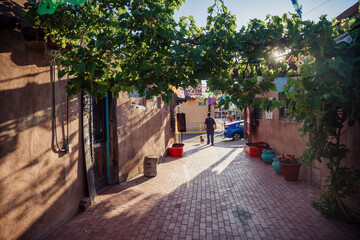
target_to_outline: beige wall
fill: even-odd
[[[76,98],[71,100],[69,106],[69,126],[70,136],[69,140],[73,150],[71,154],[59,153],[56,147],[52,124],[52,86],[50,79],[49,57],[44,48],[44,44],[26,42],[19,31],[4,31],[0,32],[0,155],[0,239],[38,239],[49,233],[78,212],[79,203],[84,195],[84,172],[81,133],[79,119],[80,103]],[[65,81],[57,82],[57,131],[59,143],[61,147],[66,133],[66,95],[64,91]]]
[[[181,113],[185,113],[186,119],[186,128],[187,132],[190,131],[204,131],[204,122],[207,116],[208,112],[208,105],[203,106],[199,106],[197,101],[193,100],[187,100],[187,101],[180,104],[179,107],[179,112]],[[211,114],[213,118],[214,116],[214,108],[215,107],[211,106]]]
[[[173,135],[170,129],[170,106],[164,111],[164,103],[161,104],[161,108],[155,108],[153,100],[147,100],[146,107],[133,105],[131,103],[127,93],[122,93],[117,100],[116,115],[117,115],[118,163],[119,181],[123,181],[131,179],[138,176],[143,173],[143,163],[146,155],[158,156],[159,158],[163,156],[167,149],[173,142]]]

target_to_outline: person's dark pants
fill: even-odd
[[[209,144],[210,142],[210,136],[211,138],[211,142],[213,145],[214,143],[214,130],[210,130],[212,131],[207,131],[207,144]]]

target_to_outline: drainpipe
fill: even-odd
[[[52,67],[51,65],[53,72],[53,110],[54,126],[55,138],[56,144],[60,152],[67,152],[68,147],[69,143],[69,121],[68,117],[69,113],[68,114],[69,109],[68,102],[68,94],[67,97],[67,119],[66,117],[67,125],[67,136],[66,141],[65,148],[61,148],[58,142],[57,131],[57,124],[56,117],[57,119],[56,110],[56,62],[55,57],[52,62]],[[71,152],[70,150],[69,153]]]
[[[109,185],[110,183],[110,158],[109,141],[109,101],[108,92],[105,98],[105,117],[106,135],[106,151],[107,169],[107,181]]]

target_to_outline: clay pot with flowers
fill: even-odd
[[[280,164],[281,171],[286,181],[297,181],[301,166],[302,165],[294,155],[286,154],[288,155],[282,155],[277,157],[279,161],[279,166]]]
[[[268,143],[264,142],[258,142],[254,143],[258,153],[258,155],[263,162],[262,155],[263,150],[268,150],[270,149],[270,145]]]

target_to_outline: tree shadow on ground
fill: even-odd
[[[93,239],[100,237],[115,239],[144,239],[148,238],[161,239],[171,238],[190,239],[247,239],[251,238],[282,239],[296,238],[315,239],[339,238],[344,239],[356,239],[359,233],[357,230],[347,225],[326,219],[309,205],[309,201],[318,195],[315,188],[309,184],[301,181],[294,183],[285,181],[273,172],[270,165],[248,158],[241,149],[234,148],[227,151],[216,149],[219,159],[212,161],[205,157],[193,161],[189,159],[182,162],[173,161],[166,164],[166,171],[159,171],[158,176],[147,181],[141,180],[140,185],[133,182],[124,191],[123,186],[110,186],[103,193],[104,200],[93,206],[86,212],[79,215],[48,239],[65,238],[76,239],[80,238]],[[225,166],[218,172],[219,166]]]

